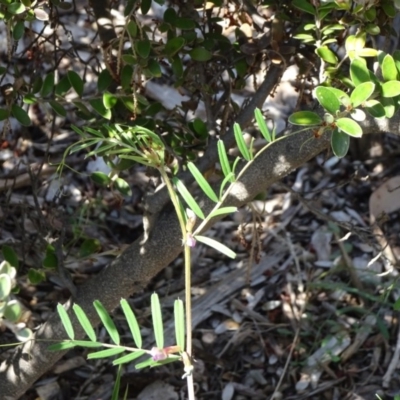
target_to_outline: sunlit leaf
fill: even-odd
[[[336,124],[339,129],[344,132],[351,136],[356,137],[361,137],[363,133],[362,129],[358,123],[353,120],[349,118],[340,118],[336,120]]]
[[[93,304],[98,314],[108,333],[115,344],[118,345],[120,344],[120,337],[116,327],[113,321],[107,311],[104,307],[99,300],[95,300]]]
[[[164,335],[163,326],[162,313],[158,295],[154,292],[151,296],[151,310],[153,326],[154,334],[157,347],[161,349],[164,347]]]
[[[217,147],[218,147],[218,151],[219,159],[222,170],[223,173],[225,177],[230,174],[232,173],[231,169],[227,154],[224,143],[222,140],[218,140]]]
[[[237,207],[230,206],[232,207],[222,207],[215,210],[208,215],[210,216],[208,217],[213,218],[220,215],[224,215],[231,214],[237,211]]]
[[[125,316],[126,320],[127,321],[133,338],[135,343],[136,347],[141,348],[142,346],[142,338],[139,325],[138,324],[137,320],[129,304],[126,299],[121,299],[120,304]]]
[[[200,219],[204,219],[205,217],[203,212],[198,204],[194,198],[190,193],[185,186],[182,181],[175,177],[172,180],[181,196],[189,207]]]
[[[87,316],[83,310],[78,304],[74,304],[73,307],[74,312],[79,322],[87,335],[92,342],[96,342],[96,335],[94,330]]]
[[[318,125],[322,123],[323,121],[319,115],[314,112],[310,111],[300,111],[294,113],[290,115],[289,120],[290,123],[294,125],[306,125],[304,126],[310,125],[310,126],[314,125]]]
[[[87,357],[89,359],[99,359],[111,357],[122,353],[126,351],[125,350],[123,347],[118,347],[120,348],[111,348],[92,353],[89,353]]]
[[[382,75],[385,81],[393,81],[397,80],[397,76],[398,76],[396,65],[394,60],[392,56],[388,54],[384,57],[381,67],[382,71]]]
[[[327,88],[322,86],[318,86],[315,91],[316,95],[317,98],[322,107],[323,107],[330,113],[336,116],[336,112],[340,110],[340,103],[336,95],[331,91]]]
[[[252,159],[252,155],[250,154],[249,150],[243,137],[243,133],[242,132],[239,124],[235,123],[234,122],[234,126],[233,126],[235,138],[238,148],[242,155],[244,159],[248,161]]]
[[[394,97],[400,95],[400,82],[398,81],[393,80],[383,83],[381,87],[382,89],[382,93],[383,97],[388,98]]]
[[[219,242],[211,238],[203,236],[197,235],[196,234],[195,239],[198,241],[211,247],[225,255],[233,259],[236,258],[236,253],[231,250],[231,249]]]
[[[272,141],[271,133],[270,132],[265,121],[261,111],[259,108],[256,108],[254,112],[256,121],[260,130],[261,133],[266,141],[269,143]]]
[[[146,354],[146,351],[142,350],[139,351],[131,352],[128,354],[117,359],[113,361],[113,365],[118,365],[128,363],[140,357],[145,354]]]
[[[69,339],[74,340],[74,331],[71,320],[70,319],[67,312],[63,306],[59,303],[58,303],[57,307],[57,311],[60,317],[62,323]]]
[[[202,174],[195,165],[191,162],[189,162],[187,166],[189,170],[203,191],[212,201],[217,202],[218,202],[218,198],[214,191],[209,184]]]
[[[352,104],[353,107],[357,107],[366,101],[371,96],[375,89],[375,84],[371,82],[365,82],[356,86],[356,87],[351,94],[350,97]]]

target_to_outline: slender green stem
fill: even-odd
[[[161,166],[160,171],[162,177],[167,187],[170,197],[175,209],[180,225],[184,247],[184,257],[185,291],[185,302],[186,336],[186,352],[191,358],[192,352],[192,327],[191,292],[191,252],[190,248],[187,244],[187,231],[184,218],[182,213],[177,195],[163,166]],[[191,400],[195,400],[194,391],[193,378],[192,374],[187,375],[188,397]]]

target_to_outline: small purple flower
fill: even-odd
[[[187,236],[186,245],[190,247],[195,247],[196,243],[196,241],[192,234],[188,233]]]
[[[153,361],[159,361],[164,360],[169,357],[168,356],[167,352],[163,349],[160,349],[156,347],[153,347],[150,352],[150,354],[152,357]]]

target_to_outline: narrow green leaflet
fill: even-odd
[[[88,354],[88,359],[99,359],[104,358],[111,357],[115,355],[123,353],[125,351],[124,347],[119,347],[117,348],[113,348],[107,349],[92,353]]]
[[[290,115],[289,120],[290,123],[294,125],[308,126],[309,125],[318,125],[322,123],[323,122],[319,115],[314,112],[308,111],[300,111],[294,113]]]
[[[57,306],[57,311],[60,317],[62,323],[69,339],[74,340],[74,330],[70,319],[67,312],[63,306],[59,302]]]
[[[205,217],[200,207],[193,197],[190,193],[185,186],[182,181],[181,181],[176,177],[172,179],[172,181],[175,185],[178,191],[187,204],[192,210],[200,219],[204,219]]]
[[[54,344],[48,347],[52,351],[64,350],[72,348],[77,346],[89,348],[94,348],[103,347],[103,344],[99,342],[83,341],[77,340],[74,340],[70,341],[64,341],[60,343],[58,343]]]
[[[351,136],[356,137],[361,137],[363,132],[362,129],[358,123],[353,120],[349,118],[341,118],[337,120],[336,119],[336,124],[339,129],[344,132]]]
[[[226,185],[227,184],[234,181],[234,175],[231,171],[223,180],[221,184],[220,191],[220,198],[222,198],[223,192]]]
[[[322,86],[320,86],[315,89],[316,96],[318,100],[322,107],[323,107],[330,113],[334,115],[340,110],[340,104],[339,100],[335,94],[327,88]]]
[[[73,304],[73,309],[77,318],[85,332],[89,338],[92,342],[96,342],[96,335],[94,330],[88,318],[81,307],[77,304]]]
[[[211,218],[221,215],[224,215],[233,213],[237,211],[237,207],[229,206],[231,207],[224,207],[218,208],[218,209],[211,212],[209,216]]]
[[[137,351],[129,353],[128,354],[113,361],[113,365],[118,365],[130,362],[140,357],[145,354],[146,354],[146,351],[142,350],[138,351]]]
[[[94,307],[106,329],[111,338],[116,345],[120,345],[120,337],[116,327],[110,316],[107,311],[98,299],[93,302]]]
[[[353,91],[350,96],[350,97],[353,107],[357,107],[366,101],[371,96],[375,89],[375,84],[371,82],[365,82],[358,85],[357,86]]]
[[[217,202],[218,202],[218,198],[214,191],[209,184],[202,174],[195,165],[191,162],[189,162],[187,166],[189,170],[203,191],[212,201]]]
[[[119,395],[121,380],[121,373],[122,369],[121,365],[118,367],[116,379],[114,384],[112,393],[111,400],[119,400]],[[126,387],[126,390],[128,390],[128,384]],[[126,397],[124,397],[124,400],[126,400]]]
[[[217,143],[218,149],[218,153],[222,171],[225,177],[231,173],[231,169],[228,158],[224,143],[222,140],[218,140],[218,145]]]
[[[156,344],[159,349],[162,349],[164,346],[164,335],[163,328],[162,313],[158,295],[154,292],[151,297],[151,311],[153,324],[153,328],[155,337]]]
[[[349,149],[350,143],[350,137],[349,135],[345,133],[340,131],[336,128],[333,132],[331,138],[331,144],[333,152],[334,153],[336,157],[340,158],[344,157],[347,153]]]
[[[185,325],[184,306],[183,301],[179,299],[177,299],[174,303],[174,315],[175,329],[176,343],[180,348],[182,352],[185,348]]]
[[[260,130],[261,133],[267,142],[270,143],[272,140],[271,134],[267,126],[261,111],[259,108],[256,108],[254,112],[256,121]]]
[[[253,158],[252,157],[247,146],[245,141],[243,137],[243,133],[242,132],[239,124],[235,123],[234,122],[234,126],[233,126],[235,138],[237,144],[240,152],[245,160],[249,161]]]
[[[138,324],[137,320],[129,304],[126,299],[121,299],[120,304],[124,314],[129,326],[136,347],[141,348],[142,346],[142,338],[139,325]]]
[[[195,237],[196,240],[213,248],[225,255],[233,259],[236,258],[236,253],[231,250],[230,248],[215,240],[211,238],[203,236],[197,235]]]

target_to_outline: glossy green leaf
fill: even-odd
[[[350,73],[351,79],[353,82],[355,86],[365,82],[370,82],[371,80],[370,76],[370,72],[367,67],[366,64],[365,60],[357,58],[353,60],[352,61],[350,67]]]
[[[106,174],[102,172],[98,171],[91,173],[91,179],[97,184],[104,187],[108,187],[108,186],[112,181],[110,177]]]
[[[78,304],[74,304],[73,306],[73,310],[79,322],[84,330],[86,334],[92,342],[96,342],[96,335],[94,330],[87,316],[83,310]]]
[[[195,238],[197,241],[207,245],[211,247],[220,252],[228,257],[233,259],[236,258],[236,253],[231,250],[231,249],[219,242],[211,238],[203,236],[197,235],[196,234]]]
[[[327,89],[331,91],[336,97],[341,104],[346,107],[350,105],[351,103],[349,95],[343,91],[339,89],[331,87],[327,87]]]
[[[377,118],[382,118],[386,116],[385,109],[381,103],[376,100],[369,100],[364,103],[364,108],[372,117]]]
[[[294,125],[298,125],[305,126],[310,125],[310,126],[314,125],[318,125],[322,123],[323,121],[319,115],[314,112],[308,111],[300,111],[294,113],[289,116],[289,122]]]
[[[351,136],[356,137],[361,137],[363,133],[362,129],[358,123],[352,119],[348,118],[340,118],[336,120],[336,124],[339,129],[344,132]]]
[[[108,92],[105,92],[103,95],[103,104],[106,109],[110,109],[113,108],[116,104],[118,100],[116,96]]]
[[[252,155],[250,153],[245,141],[243,137],[243,133],[242,132],[239,124],[235,123],[234,122],[234,126],[233,126],[235,138],[238,148],[244,159],[248,161],[252,159]]]
[[[12,266],[18,269],[19,266],[19,262],[17,254],[12,247],[11,247],[7,245],[3,245],[2,248],[2,253],[5,261],[6,261]]]
[[[347,153],[349,149],[350,143],[350,136],[347,134],[338,130],[339,129],[335,129],[332,134],[331,139],[331,144],[333,152],[334,153],[336,157],[340,158],[344,157]]]
[[[66,117],[67,114],[66,111],[62,105],[58,102],[54,100],[50,100],[49,103],[49,104],[56,114],[62,117]]]
[[[100,115],[104,118],[110,120],[112,115],[111,110],[105,108],[102,99],[92,99],[88,101],[90,102],[89,103],[94,110]]]
[[[116,327],[113,321],[107,311],[104,307],[99,300],[94,300],[93,304],[100,318],[112,340],[116,345],[120,345],[120,337]]]
[[[174,301],[174,311],[175,333],[176,343],[180,348],[182,352],[185,348],[185,320],[184,305],[182,300],[178,299]]]
[[[64,97],[71,88],[71,84],[67,76],[64,76],[56,86],[55,91],[56,95],[62,97]]]
[[[214,202],[218,202],[218,198],[214,191],[209,184],[202,174],[192,162],[189,162],[187,166],[189,170],[195,179],[198,184],[206,195]]]
[[[71,70],[67,72],[67,76],[73,88],[80,98],[81,96],[82,98],[84,88],[84,84],[82,78],[74,71]]]
[[[12,104],[11,109],[11,113],[14,118],[22,125],[25,126],[29,126],[31,125],[31,121],[29,116],[27,112],[19,106],[16,104]]]
[[[334,52],[328,48],[330,47],[324,46],[322,46],[318,48],[317,47],[316,52],[320,58],[321,58],[327,63],[336,65],[338,63],[338,59]]]
[[[208,215],[210,216],[208,217],[213,218],[220,215],[225,215],[233,213],[237,211],[237,207],[230,206],[232,207],[222,207],[215,210]]]
[[[398,74],[395,62],[392,56],[388,54],[384,57],[384,58],[381,66],[383,79],[386,81],[398,80],[397,79]]]
[[[164,347],[164,335],[163,326],[162,313],[159,298],[157,294],[153,293],[151,296],[151,310],[153,326],[154,334],[157,347],[161,349]]]
[[[4,300],[5,299],[10,295],[12,287],[12,282],[10,276],[6,274],[0,274],[0,300]]]
[[[258,108],[256,108],[254,112],[256,121],[261,133],[266,141],[269,143],[272,141],[272,137],[270,132],[267,126],[264,118],[260,109]]]
[[[147,68],[150,72],[153,77],[161,77],[162,75],[162,71],[159,63],[154,59],[150,59],[148,62]]]
[[[170,57],[174,56],[177,52],[181,50],[185,44],[185,39],[181,37],[176,37],[168,40],[165,46],[165,53]]]
[[[117,348],[111,348],[99,351],[93,353],[89,353],[87,357],[89,359],[101,359],[111,357],[122,353],[126,351],[125,350],[123,347],[119,347]]]
[[[97,85],[98,91],[102,93],[103,92],[109,87],[113,80],[113,79],[110,73],[107,69],[103,69],[99,75]]]
[[[130,196],[132,195],[132,191],[130,186],[127,181],[122,178],[118,177],[114,182],[115,187],[122,195],[126,196]]]
[[[63,306],[59,302],[57,306],[57,311],[60,317],[62,323],[69,339],[74,340],[74,331],[71,320],[70,319],[67,312]]]
[[[196,201],[190,193],[185,186],[182,181],[175,177],[172,180],[176,187],[176,188],[186,203],[189,207],[200,219],[204,219],[205,217],[200,207]]]
[[[334,115],[340,110],[340,103],[337,97],[332,91],[327,88],[322,86],[318,86],[315,91],[316,95],[317,98],[322,107],[323,107],[330,113]]]
[[[141,348],[142,346],[142,338],[139,325],[138,324],[137,320],[127,300],[125,299],[121,299],[120,304],[131,332],[135,344],[137,348]]]
[[[394,81],[389,81],[382,84],[381,89],[382,87],[382,96],[386,98],[391,98],[400,95],[400,81],[396,81],[392,80]]]
[[[33,269],[35,268],[30,268],[28,271],[28,279],[31,284],[35,285],[42,282],[46,279],[46,276],[44,272],[39,270]]]
[[[293,0],[291,4],[295,7],[301,10],[311,14],[314,15],[316,15],[316,11],[314,7],[307,1],[305,0]]]
[[[135,38],[137,34],[138,28],[138,27],[135,21],[134,20],[130,20],[126,26],[126,28],[128,32],[131,37],[131,38]]]
[[[43,84],[41,90],[41,95],[42,97],[46,97],[52,93],[53,92],[54,84],[54,72],[51,72],[47,74],[43,82]]]
[[[137,54],[141,57],[145,59],[150,55],[151,48],[151,44],[149,40],[147,39],[143,40],[139,40],[135,42],[135,47]]]
[[[24,5],[18,2],[14,2],[10,4],[9,4],[7,9],[10,14],[16,15],[21,14],[24,12],[25,12],[26,8]]]
[[[152,0],[141,0],[140,5],[141,11],[143,15],[146,15],[150,9],[151,7]]]
[[[212,57],[212,53],[203,47],[197,47],[195,48],[189,52],[190,57],[195,61],[204,62],[209,61]]]
[[[127,363],[131,362],[145,354],[146,354],[146,351],[142,350],[140,351],[138,351],[132,352],[124,356],[113,361],[112,365],[118,365]]]
[[[376,49],[372,48],[364,48],[356,52],[359,57],[376,57],[378,56],[378,52]]]
[[[224,143],[222,140],[218,140],[217,147],[218,147],[218,151],[219,159],[222,170],[223,173],[225,177],[230,174],[232,173],[230,164],[228,158]],[[233,181],[233,177],[232,176],[231,181]]]
[[[14,26],[12,33],[13,37],[13,39],[17,41],[21,39],[23,37],[25,30],[25,22],[22,20],[18,21],[17,22]]]
[[[375,89],[375,84],[371,82],[366,82],[359,84],[353,91],[350,96],[351,101],[354,108],[357,107],[366,101],[371,96]]]

